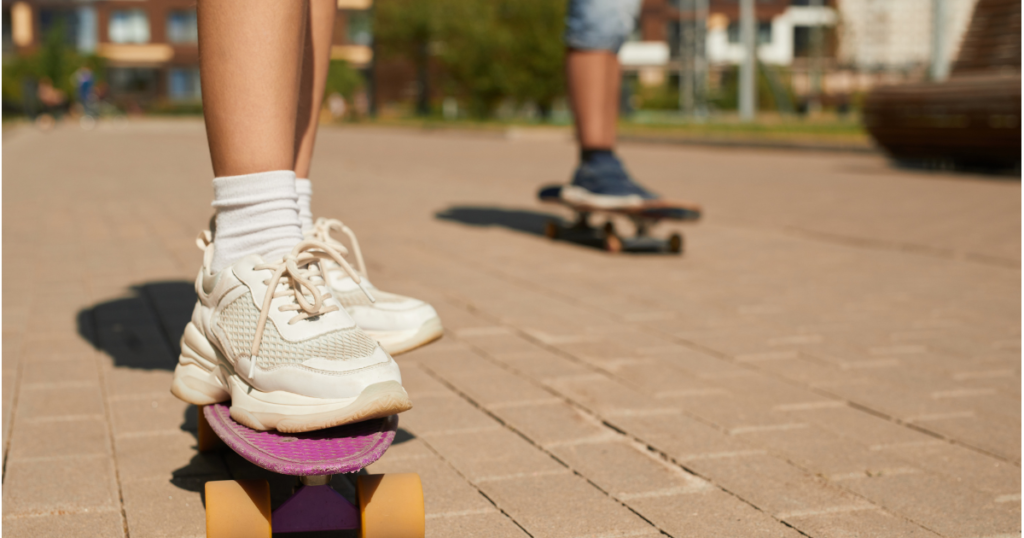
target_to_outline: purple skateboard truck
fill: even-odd
[[[269,484],[263,480],[212,481],[206,484],[207,538],[270,536],[274,533],[284,533],[360,529],[362,537],[422,538],[424,534],[423,495],[419,477],[415,474],[362,475],[356,478],[357,504],[352,503],[329,486],[332,475],[358,472],[381,457],[394,440],[398,425],[397,415],[310,432],[292,433],[253,430],[231,419],[229,405],[213,404],[202,407],[199,416],[199,450],[206,451],[225,445],[253,464],[273,472],[300,477],[301,484],[292,496],[271,513]]]

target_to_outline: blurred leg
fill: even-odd
[[[567,77],[570,100],[572,105],[577,136],[581,149],[613,149],[615,145],[619,95],[619,65],[615,53],[604,50],[582,50],[568,49],[566,61]]]
[[[232,176],[277,170],[291,170],[294,164],[294,145],[304,31],[308,8],[305,0],[198,0],[198,21],[201,79],[208,140],[215,177]]]
[[[294,144],[295,150],[294,170],[298,178],[308,178],[317,130],[319,116],[330,63],[330,55],[333,31],[337,8],[336,0],[309,0],[308,20],[302,66],[300,94]]]

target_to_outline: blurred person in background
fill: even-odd
[[[443,332],[437,312],[423,301],[381,291],[367,281],[366,267],[353,232],[339,221],[312,218],[310,165],[329,64],[337,0],[198,0],[197,8],[203,109],[212,164],[215,214],[210,231],[199,235],[204,257],[196,283],[197,305],[181,340],[181,353],[170,391],[185,402],[202,405],[231,400],[231,417],[256,430],[308,431],[390,415],[412,408],[398,366],[391,356],[437,340]],[[337,231],[348,237],[348,248],[331,235]]]
[[[570,184],[562,188],[561,197],[572,202],[606,208],[634,207],[659,197],[635,182],[615,153],[617,124],[619,111],[621,84],[621,72],[617,54],[634,29],[642,0],[569,0],[566,22],[565,41],[567,47],[566,68],[568,90],[575,121],[576,134],[580,149],[580,161]]]

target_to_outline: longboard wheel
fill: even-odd
[[[547,237],[551,239],[557,239],[559,236],[560,229],[559,224],[552,220],[546,222],[544,234]]]
[[[272,538],[270,489],[267,480],[228,480],[207,482],[205,486],[206,514],[206,538]]]
[[[204,410],[205,406],[197,406],[197,424],[198,428],[197,435],[197,448],[198,452],[203,453],[219,450],[225,447],[224,443],[211,427],[205,416]]]
[[[603,227],[604,237],[604,246],[607,251],[613,253],[620,253],[623,249],[623,245],[622,241],[617,234],[614,225],[611,221],[607,221]]]
[[[680,254],[683,252],[683,239],[681,235],[676,233],[670,236],[668,240],[668,248],[671,253]]]
[[[413,472],[403,474],[366,475],[357,477],[357,493],[361,518],[361,527],[360,538],[423,538],[425,534],[425,517],[422,485],[419,476]]]

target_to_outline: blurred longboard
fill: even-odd
[[[696,203],[658,199],[646,201],[641,205],[626,207],[602,207],[568,200],[562,196],[562,185],[553,185],[541,189],[537,195],[542,202],[556,204],[569,208],[575,213],[575,222],[567,227],[561,220],[550,219],[545,225],[545,235],[550,238],[585,244],[596,244],[611,252],[661,252],[680,254],[684,251],[683,236],[676,231],[666,238],[653,237],[650,233],[653,227],[663,221],[695,221],[701,218],[702,208]],[[613,215],[628,217],[634,224],[635,232],[633,236],[625,237],[618,233],[612,220]],[[597,227],[591,223],[591,215],[605,216],[604,226]]]

